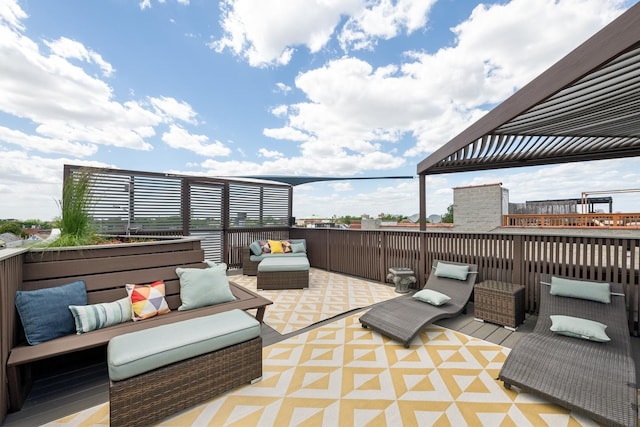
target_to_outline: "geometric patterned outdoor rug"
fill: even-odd
[[[509,349],[434,325],[421,332],[408,349],[360,326],[358,313],[264,348],[263,379],[258,383],[241,387],[179,414],[158,425],[165,426],[466,426],[596,426],[591,420],[529,394],[505,389],[496,378]],[[109,421],[108,402],[49,424],[47,426],[107,426]]]
[[[328,272],[324,270],[310,269],[309,289],[260,290],[256,289],[256,276],[239,275],[230,277],[230,280],[273,301],[272,305],[267,306],[264,319],[265,323],[282,334],[293,332],[318,322],[355,309],[364,307],[399,296],[394,290],[394,287],[357,278]]]

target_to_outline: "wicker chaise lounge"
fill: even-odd
[[[637,405],[638,401],[635,364],[633,360],[622,286],[618,284],[610,284],[611,302],[607,303],[554,295],[550,293],[550,277],[543,277],[540,291],[541,299],[538,319],[533,332],[524,336],[511,351],[504,364],[499,375],[506,388],[513,386],[540,396],[563,407],[583,413],[599,423],[617,426],[638,426]],[[596,321],[607,325],[606,333],[612,341],[598,342],[560,335],[551,331],[551,315],[563,315]]]
[[[430,289],[449,296],[451,300],[440,306],[432,305],[409,296],[398,297],[378,304],[374,306],[362,316],[359,320],[363,327],[372,329],[399,342],[408,347],[419,331],[429,324],[440,319],[454,317],[463,312],[471,296],[478,272],[477,265],[449,262],[445,263],[460,266],[466,266],[470,269],[464,280],[436,276],[437,265],[442,261],[434,261],[433,269],[423,289]]]

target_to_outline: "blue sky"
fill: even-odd
[[[59,215],[63,164],[72,164],[210,176],[267,175],[298,175],[354,177],[416,175],[416,164],[623,12],[634,2],[613,0],[521,0],[486,2],[459,0],[229,0],[218,2],[199,0],[86,1],[76,0],[0,0],[0,195],[0,218],[51,219]],[[442,214],[453,201],[453,187],[503,182],[512,202],[558,198],[579,198],[582,191],[605,191],[640,187],[639,160],[632,159],[434,176],[427,179],[427,214]],[[342,181],[301,185],[294,189],[294,217],[391,213],[409,215],[418,212],[418,180]],[[638,212],[637,194],[614,196],[614,211]]]

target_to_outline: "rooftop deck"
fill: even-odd
[[[108,378],[104,348],[98,348],[72,357],[68,356],[52,364],[43,365],[33,371],[36,378],[33,389],[22,410],[8,415],[3,425],[10,426],[41,425],[108,401]],[[469,302],[467,313],[457,317],[436,322],[436,324],[504,347],[512,348],[522,336],[533,330],[537,317],[528,314],[525,322],[514,332],[494,324],[478,322],[474,318],[473,302]],[[354,313],[348,312],[291,333],[282,335],[264,323],[262,327],[263,346],[269,346],[291,337],[304,333]],[[640,360],[640,339],[633,337],[632,341],[636,357],[636,361]],[[358,312],[368,309],[363,307]]]
[[[86,360],[69,360],[65,363],[53,368],[47,372],[39,372],[39,378],[34,381],[34,386],[22,410],[8,415],[3,425],[8,426],[42,425],[74,413],[108,401],[108,374],[103,351],[86,352]],[[470,304],[468,313],[457,318],[440,321],[436,324],[506,347],[512,347],[521,336],[533,328],[535,318],[529,318],[516,332],[488,323],[481,323],[473,319],[473,305]],[[262,329],[263,345],[268,346],[292,336],[300,334],[335,320],[334,318],[286,335],[282,335],[263,323]],[[346,317],[346,313],[337,317]]]

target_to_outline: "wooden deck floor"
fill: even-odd
[[[108,401],[108,374],[106,366],[105,348],[83,353],[79,359],[56,366],[47,366],[47,372],[35,373],[40,377],[34,382],[34,386],[22,410],[16,413],[8,414],[3,426],[38,426],[76,412]],[[469,303],[467,313],[458,317],[435,322],[439,325],[484,340],[507,347],[512,348],[522,336],[534,329],[536,316],[528,316],[525,322],[514,332],[497,325],[476,321],[473,317],[473,304]],[[355,313],[350,312],[287,335],[282,335],[267,325],[262,326],[263,345],[267,346],[317,327],[323,324]],[[636,366],[640,358],[640,338],[633,337],[632,341],[636,358]]]

